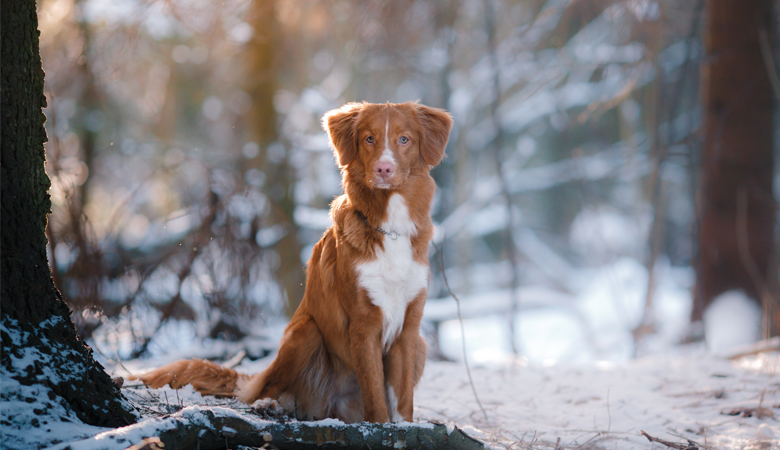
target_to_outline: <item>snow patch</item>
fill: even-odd
[[[728,291],[716,297],[705,311],[703,318],[707,346],[713,353],[723,353],[736,346],[749,344],[756,341],[760,337],[761,317],[761,309],[757,302],[751,299],[741,291]]]
[[[46,447],[63,441],[79,439],[94,435],[106,429],[84,424],[70,407],[49,388],[45,383],[57,384],[69,380],[69,374],[83,372],[84,368],[76,364],[65,367],[48,355],[43,354],[27,343],[33,336],[20,328],[18,321],[4,317],[0,324],[0,334],[16,348],[21,348],[19,353],[4,351],[4,358],[8,359],[9,367],[4,363],[0,368],[0,434],[2,438],[1,447],[21,449]],[[28,372],[37,373],[36,379],[42,383],[32,385],[22,385],[15,377]],[[41,322],[36,328],[44,329],[59,325],[60,317]],[[73,351],[63,349],[61,354]]]
[[[348,425],[340,420],[331,418],[321,420],[308,422],[301,422],[302,425],[313,427],[320,427],[318,426],[327,427],[342,427]]]
[[[623,213],[613,207],[606,205],[601,205],[596,207],[585,207],[578,213],[571,226],[570,235],[570,241],[572,248],[582,256],[594,261],[607,261],[616,254],[641,257],[646,245],[651,218],[649,210],[643,210],[641,214],[631,216]]]
[[[59,403],[60,398],[49,400],[50,389],[42,385],[26,386],[13,379],[5,369],[0,366],[0,433],[2,440],[0,447],[20,449],[47,447],[65,441],[83,439],[106,430],[107,429],[88,425],[80,421],[73,411]]]

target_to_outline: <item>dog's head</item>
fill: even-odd
[[[397,189],[405,183],[410,174],[420,170],[428,170],[439,163],[443,157],[453,119],[446,111],[410,102],[398,104],[351,103],[326,113],[323,119],[323,127],[328,134],[339,165],[344,170],[355,180],[371,188],[386,189]]]

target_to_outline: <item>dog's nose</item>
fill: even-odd
[[[385,179],[389,178],[394,172],[394,167],[392,163],[388,162],[378,162],[375,166],[375,172],[380,178]]]

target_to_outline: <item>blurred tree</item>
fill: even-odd
[[[283,235],[276,243],[274,247],[279,256],[278,277],[287,296],[286,315],[291,318],[300,303],[304,290],[304,268],[301,258],[301,245],[298,235],[299,229],[293,217],[296,204],[293,197],[295,178],[294,168],[289,162],[289,152],[277,151],[282,148],[277,130],[277,116],[273,101],[276,88],[276,78],[279,74],[279,63],[276,48],[282,46],[283,35],[277,22],[275,1],[256,0],[252,3],[246,19],[255,31],[245,48],[247,65],[243,84],[252,101],[251,107],[245,116],[248,138],[260,146],[260,153],[248,163],[266,174],[265,189],[273,206],[269,216],[271,222],[282,226]]]
[[[101,109],[107,103],[93,72],[93,29],[83,14],[70,26],[64,26],[59,30],[62,35],[75,38],[72,48],[74,58],[68,66],[59,68],[71,76],[60,76],[69,80],[66,84],[54,83],[46,87],[49,93],[72,92],[78,105],[73,118],[72,155],[65,155],[56,134],[48,147],[49,174],[53,177],[59,175],[65,165],[78,167],[78,182],[69,183],[67,196],[58,227],[55,219],[47,222],[47,236],[52,249],[60,242],[72,243],[77,255],[65,274],[59,272],[55,255],[51,254],[52,274],[56,286],[60,291],[69,307],[77,313],[72,316],[78,335],[88,340],[100,322],[87,320],[81,311],[96,311],[101,309],[103,301],[100,290],[100,283],[105,274],[105,262],[101,248],[90,239],[85,208],[89,202],[91,175],[97,172],[96,163],[98,154],[97,145],[104,119]],[[83,8],[84,2],[80,0],[74,4],[74,8]]]
[[[89,202],[90,186],[90,175],[96,172],[97,143],[102,115],[99,108],[107,103],[100,94],[100,87],[95,78],[92,66],[93,58],[91,46],[93,41],[91,24],[82,16],[78,22],[78,29],[83,40],[83,51],[75,66],[78,94],[77,101],[80,107],[77,131],[80,153],[79,157],[85,169],[83,183],[73,186],[69,199],[68,222],[65,230],[60,231],[69,234],[68,238],[78,250],[77,255],[69,272],[69,282],[73,284],[72,295],[66,295],[66,301],[74,311],[100,310],[102,301],[99,284],[105,275],[103,256],[99,246],[94,244],[88,236],[85,207]],[[73,318],[79,335],[88,340],[100,322],[86,320],[83,314],[74,314]],[[76,7],[83,7],[84,1],[79,1]],[[49,232],[49,236],[53,236],[53,232]]]
[[[46,254],[46,218],[51,206],[48,190],[50,182],[44,170],[45,117],[41,111],[46,102],[43,92],[44,76],[40,59],[35,2],[22,0],[3,2],[2,27],[2,227],[2,323],[0,330],[3,346],[2,369],[4,384],[12,379],[23,386],[28,386],[74,413],[86,423],[101,426],[118,426],[134,421],[133,415],[127,410],[119,390],[93,357],[91,349],[78,338],[69,311],[52,281]],[[24,393],[5,389],[2,394],[12,396],[5,401],[25,401]],[[36,357],[34,362],[29,359],[31,348]]]
[[[79,129],[79,140],[83,161],[88,169],[83,183],[75,188],[75,204],[77,209],[76,214],[83,214],[84,207],[88,202],[90,175],[94,170],[96,146],[101,119],[100,106],[107,103],[100,98],[100,87],[96,81],[92,68],[92,28],[84,16],[79,18],[78,26],[83,42],[83,51],[77,63],[76,71],[78,72],[76,79],[80,81],[81,86],[78,101],[82,111]],[[77,2],[77,7],[81,9],[84,0]]]
[[[778,270],[771,268],[775,250],[774,233],[776,205],[773,195],[773,116],[775,103],[770,76],[772,61],[769,50],[768,36],[773,36],[772,0],[753,0],[742,2],[727,0],[709,0],[705,41],[707,55],[702,73],[704,115],[701,178],[699,187],[700,215],[698,242],[697,281],[692,320],[701,320],[703,312],[716,296],[730,289],[744,290],[750,297],[761,301],[765,314],[765,331],[773,335],[780,335],[780,309],[769,291]]]
[[[506,175],[502,168],[502,153],[507,139],[499,119],[499,108],[502,100],[500,85],[500,65],[497,53],[496,32],[496,12],[491,2],[488,0],[484,1],[485,12],[485,23],[487,38],[487,50],[492,73],[493,92],[491,97],[492,101],[489,108],[491,120],[495,131],[493,138],[487,145],[492,151],[495,164],[495,172],[500,184],[501,197],[506,209],[507,222],[501,233],[502,244],[500,254],[500,258],[508,261],[510,266],[510,280],[511,304],[508,316],[508,325],[510,332],[510,345],[514,354],[519,355],[518,338],[519,333],[515,326],[515,318],[519,309],[519,301],[518,290],[520,283],[518,271],[519,261],[519,254],[515,244],[514,234],[518,228],[517,219],[514,209],[514,200],[509,192]]]

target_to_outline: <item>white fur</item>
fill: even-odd
[[[379,160],[379,162],[388,162],[392,164],[393,166],[394,171],[396,167],[396,161],[393,154],[389,149],[390,148],[385,148]]]
[[[388,153],[389,151],[389,115],[386,121],[385,140],[385,146],[384,153]]]
[[[429,270],[427,266],[414,261],[411,239],[417,232],[416,226],[409,216],[407,205],[401,194],[393,194],[388,202],[387,219],[380,227],[387,232],[396,232],[400,235],[394,240],[385,235],[383,243],[384,249],[377,250],[376,259],[356,266],[359,284],[367,290],[372,303],[381,308],[383,315],[383,348],[386,352],[402,329],[407,305],[428,285]]]
[[[394,394],[394,390],[392,386],[388,386],[388,390],[387,394],[390,411],[389,409],[390,419],[391,422],[402,422],[405,420],[398,411],[398,400]]]
[[[284,409],[277,400],[270,398],[266,398],[262,399],[259,399],[254,402],[249,407],[260,412],[268,412],[278,414],[284,413]]]
[[[385,145],[382,154],[377,162],[386,162],[391,164],[394,172],[397,168],[395,157],[390,149],[389,142],[389,117],[386,122],[385,139]],[[388,189],[393,187],[391,183],[384,182],[384,179],[380,176],[375,177],[376,183],[375,188]]]
[[[389,117],[386,124],[385,141],[385,145],[382,154],[379,160],[381,162],[388,162],[392,164],[395,171],[396,166],[396,162],[393,154],[389,146]]]

